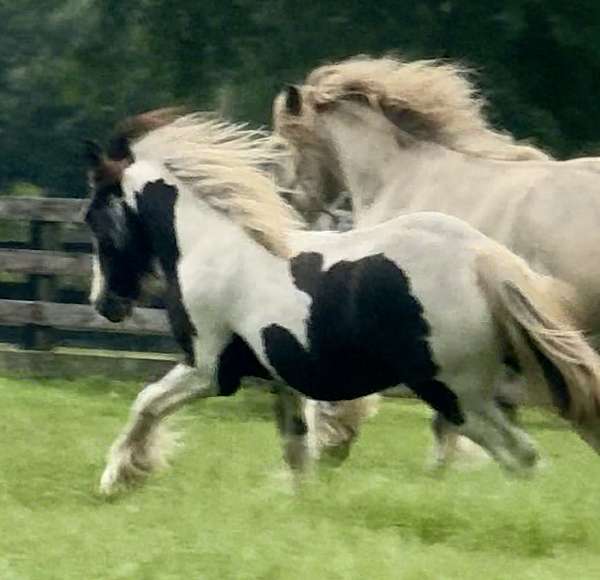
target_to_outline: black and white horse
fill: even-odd
[[[327,401],[351,400],[403,383],[444,418],[439,427],[449,438],[460,432],[481,445],[507,469],[525,469],[536,463],[536,448],[523,430],[507,421],[494,399],[494,382],[502,378],[505,361],[511,359],[527,376],[531,391],[544,396],[596,450],[600,449],[600,367],[598,357],[573,328],[565,305],[566,289],[555,280],[535,274],[522,260],[457,219],[434,213],[411,214],[372,228],[340,233],[300,231],[290,208],[281,200],[270,177],[261,169],[274,153],[270,137],[210,117],[191,115],[154,128],[128,146],[124,139],[111,158],[95,146],[88,150],[93,195],[86,219],[93,233],[96,249],[92,299],[97,311],[113,322],[130,316],[145,277],[159,268],[166,283],[165,300],[173,332],[185,354],[185,361],[142,391],[134,403],[128,425],[112,447],[100,489],[109,494],[118,483],[147,472],[160,461],[157,433],[161,419],[191,400],[234,393],[246,375],[283,381],[279,419],[286,459],[295,474],[304,471],[314,452],[305,398]]]

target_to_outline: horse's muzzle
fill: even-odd
[[[94,305],[97,312],[111,322],[116,323],[120,322],[131,315],[133,308],[133,304],[131,300],[110,294],[105,294]]]

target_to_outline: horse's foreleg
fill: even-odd
[[[314,453],[309,435],[304,398],[294,391],[283,386],[279,391],[275,404],[275,411],[278,428],[283,441],[284,458],[297,480],[306,473],[312,461]]]
[[[140,479],[157,467],[164,465],[165,441],[164,433],[159,428],[161,419],[173,412],[190,400],[201,397],[208,397],[214,394],[213,386],[206,376],[196,368],[181,364],[175,367],[157,382],[149,385],[140,392],[133,404],[129,421],[124,430],[111,447],[107,465],[103,473],[100,484],[100,492],[110,494],[118,483],[129,482]]]

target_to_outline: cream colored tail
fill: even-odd
[[[589,346],[576,326],[572,307],[574,294],[569,286],[553,278],[536,274],[524,261],[501,246],[494,245],[481,250],[477,258],[476,267],[480,283],[492,307],[494,315],[509,346],[513,349],[526,378],[529,392],[541,385],[545,400],[557,407],[560,414],[571,421],[579,431],[582,426],[600,425],[600,359],[594,350]]]

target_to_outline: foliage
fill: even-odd
[[[375,54],[396,51],[409,58],[436,57],[459,59],[479,71],[479,83],[491,103],[493,121],[522,138],[529,137],[562,157],[595,150],[599,143],[600,109],[596,104],[600,89],[600,4],[595,0],[570,3],[559,0],[421,0],[364,2],[356,0],[317,2],[287,0],[24,0],[0,5],[0,191],[15,181],[29,182],[61,195],[82,195],[84,188],[79,154],[80,140],[88,136],[106,137],[109,126],[124,115],[165,104],[189,104],[199,108],[217,108],[231,116],[257,123],[268,123],[271,100],[282,84],[299,79],[320,62],[364,52]]]
[[[144,487],[108,501],[95,493],[106,450],[126,419],[137,386],[129,383],[6,380],[0,379],[3,420],[0,424],[0,530],[0,576],[3,580],[216,579],[387,579],[452,580],[524,578],[596,578],[600,563],[600,498],[597,492],[600,470],[598,459],[573,435],[535,415],[528,418],[539,425],[532,429],[546,456],[547,465],[533,480],[508,480],[492,463],[475,471],[450,471],[444,479],[434,480],[424,472],[423,461],[428,445],[428,414],[419,403],[388,401],[378,417],[370,421],[349,462],[338,470],[326,471],[296,496],[280,476],[280,452],[267,394],[247,391],[232,398],[208,401],[186,408],[174,422],[184,433],[184,447],[177,452],[170,470],[151,478]]]

